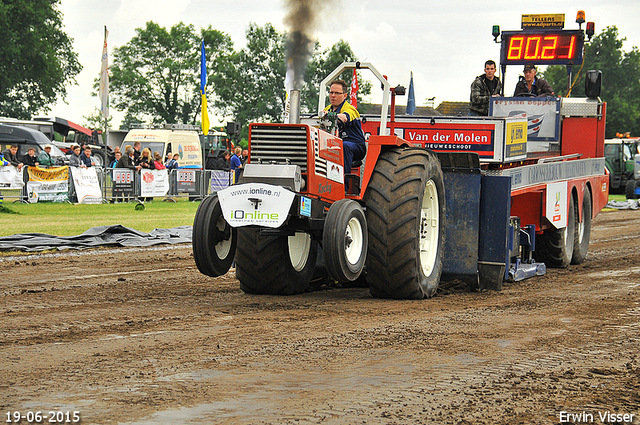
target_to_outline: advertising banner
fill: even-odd
[[[161,197],[166,195],[169,189],[169,184],[168,173],[166,169],[161,170],[149,170],[141,171],[141,197]]]
[[[280,186],[275,186],[259,183],[248,183],[232,186],[218,192],[219,199],[224,218],[231,227],[239,227],[253,225],[275,228],[280,227],[288,217],[288,213],[295,198],[294,193]]]
[[[559,140],[559,115],[560,101],[555,98],[551,99],[525,98],[519,98],[492,98],[490,115],[500,117],[526,117],[528,121],[527,140],[532,141],[555,141]]]
[[[12,165],[6,165],[0,167],[0,189],[21,189],[24,185],[22,177],[22,172],[18,171],[16,167]]]
[[[228,171],[216,170],[211,170],[211,182],[210,184],[211,192],[215,192],[229,187],[232,181],[233,177],[233,172]]]
[[[117,168],[112,170],[113,185],[112,190],[112,196],[116,198],[130,198],[134,196],[134,171],[129,169],[123,168]]]
[[[196,180],[196,170],[182,169],[176,170],[177,176],[177,188],[179,192],[193,193],[197,193]]]
[[[29,202],[33,203],[38,202],[65,202],[69,200],[69,185],[68,181],[69,177],[69,167],[64,166],[46,169],[34,167],[28,167],[29,180],[27,183],[27,189]]]
[[[102,196],[100,183],[96,171],[95,167],[84,168],[76,167],[70,167],[71,172],[77,196],[78,202],[87,204],[90,203],[102,203]]]

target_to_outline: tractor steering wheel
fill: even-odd
[[[533,93],[527,92],[523,92],[518,94],[514,97],[535,97],[537,96]]]

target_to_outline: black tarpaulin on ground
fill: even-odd
[[[114,247],[141,247],[165,244],[191,243],[192,233],[192,226],[181,226],[168,229],[155,229],[149,233],[145,233],[119,225],[101,226],[91,228],[80,235],[63,237],[38,233],[19,234],[10,236],[0,237],[0,251],[40,251],[52,249],[62,250],[71,249],[84,249],[109,246]]]
[[[640,208],[639,202],[640,201],[636,200],[627,199],[626,201],[609,201],[606,206],[608,208],[612,208],[622,210],[630,209],[631,210],[636,210]]]

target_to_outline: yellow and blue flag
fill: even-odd
[[[207,135],[210,125],[207,108],[206,91],[207,76],[206,69],[206,61],[204,40],[202,40],[201,49],[201,94],[202,98],[201,109],[201,121],[202,131],[204,135]]]

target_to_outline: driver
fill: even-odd
[[[350,174],[353,160],[362,160],[366,154],[366,148],[365,139],[361,124],[360,115],[356,108],[349,104],[346,100],[348,96],[348,86],[346,82],[342,80],[335,80],[330,83],[330,90],[329,95],[330,105],[325,108],[325,112],[332,112],[337,114],[337,121],[339,125],[339,134],[343,141],[344,161],[344,174]]]
[[[537,70],[534,64],[526,64],[524,67],[524,77],[521,76],[515,88],[514,97],[519,96],[546,97],[550,97],[555,96],[554,92],[550,85],[546,80],[536,77]]]

